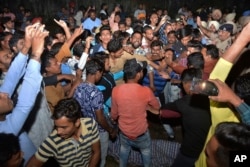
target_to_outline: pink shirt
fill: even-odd
[[[154,108],[159,109],[160,107],[159,101],[157,100],[152,91],[148,87],[142,86],[136,83],[126,83],[115,87],[112,92],[112,99],[111,116],[114,120],[118,119],[119,128],[126,136],[131,137],[137,137],[142,134],[145,133],[148,128],[147,118],[146,120],[147,114],[146,110],[149,104],[151,106]]]

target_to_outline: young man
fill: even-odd
[[[231,166],[229,162],[230,162],[230,151],[249,152],[250,144],[250,139],[249,141],[250,133],[250,129],[249,125],[233,122],[222,122],[217,125],[214,134],[208,142],[205,149],[206,157],[206,161],[207,167],[227,167]]]
[[[0,114],[0,132],[8,133],[12,133],[18,137],[20,142],[21,149],[24,153],[25,164],[35,151],[35,147],[26,133],[22,131],[23,126],[30,112],[34,105],[37,95],[40,90],[41,83],[42,79],[40,72],[40,57],[43,51],[44,45],[44,38],[48,35],[48,31],[44,31],[44,25],[40,26],[36,24],[26,28],[25,41],[25,46],[12,63],[5,78],[3,85],[0,88]],[[17,104],[16,103],[15,108],[11,99],[10,99],[20,79],[24,74],[24,78],[21,89],[19,93]],[[27,66],[28,55],[27,57],[28,51],[32,45],[32,55]]]
[[[80,84],[76,89],[73,97],[78,101],[81,107],[82,116],[91,118],[96,120],[98,124],[98,128],[100,137],[101,151],[101,161],[100,166],[103,167],[105,166],[107,153],[108,149],[109,135],[113,138],[115,138],[117,133],[115,129],[114,129],[108,124],[103,112],[103,102],[104,104],[103,96],[102,92],[99,90],[95,84],[96,83],[101,79],[103,72],[104,68],[104,64],[103,64],[98,60],[96,60],[92,59],[94,60],[89,60],[86,64],[86,75],[87,73],[86,81]]]
[[[160,106],[158,101],[151,90],[147,87],[141,86],[138,82],[142,79],[143,73],[143,68],[141,65],[142,62],[137,62],[136,59],[131,59],[126,61],[123,71],[124,71],[125,84],[122,84],[114,88],[112,94],[112,100],[111,115],[112,119],[117,120],[119,125],[121,146],[120,151],[120,167],[126,167],[131,147],[135,147],[139,149],[142,155],[144,167],[148,167],[151,166],[151,140],[150,135],[148,129],[148,125],[146,117],[147,115],[146,111],[149,106],[158,111]]]
[[[171,103],[166,103],[162,108],[168,110],[162,110],[161,114],[163,118],[166,113],[170,110],[175,111],[180,113],[182,117],[183,133],[183,140],[181,145],[180,150],[172,166],[173,167],[182,167],[180,166],[192,167],[202,151],[211,122],[209,105],[209,101],[208,97],[203,95],[193,94],[190,90],[191,85],[194,77],[201,79],[202,77],[202,72],[200,69],[191,68],[184,70],[181,76],[182,84],[185,91],[186,95],[179,99]]]
[[[41,145],[38,150],[33,156],[28,163],[26,167],[40,167],[51,157],[56,159],[60,166],[72,166],[70,167],[83,166],[96,167],[100,159],[100,146],[99,135],[96,122],[90,118],[81,118],[81,107],[75,99],[70,98],[68,99],[64,99],[58,102],[59,103],[55,106],[55,110],[52,116],[53,120],[54,118],[55,129],[45,140]]]

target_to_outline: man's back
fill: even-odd
[[[148,127],[147,121],[146,118],[147,115],[146,110],[149,104],[155,107],[159,106],[159,102],[158,101],[153,94],[151,90],[147,87],[142,86],[136,83],[129,83],[127,84],[123,84],[118,86],[113,89],[112,96],[112,106],[111,113],[113,118],[113,116],[117,116],[119,117],[118,121],[119,125],[119,127],[123,133],[129,136],[136,136],[141,134],[145,132]]]

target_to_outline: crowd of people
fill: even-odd
[[[247,65],[232,85],[225,82],[234,64],[238,63],[242,55],[249,53],[250,31],[250,10],[244,12],[240,15],[232,8],[223,13],[221,9],[211,7],[198,9],[193,11],[186,4],[176,12],[176,16],[169,16],[166,9],[158,8],[150,9],[143,4],[138,4],[138,8],[130,15],[124,11],[120,4],[115,4],[110,12],[108,3],[103,3],[99,10],[94,6],[85,7],[80,6],[78,11],[68,11],[66,7],[62,7],[53,20],[55,24],[52,33],[48,31],[42,17],[32,17],[32,12],[21,5],[16,13],[12,13],[6,6],[0,14],[1,29],[0,33],[0,166],[7,167],[19,166],[36,167],[43,166],[48,160],[53,159],[61,166],[74,166],[105,167],[110,140],[114,141],[119,138],[119,167],[126,167],[131,150],[135,149],[140,151],[143,166],[150,167],[156,165],[152,161],[152,144],[147,117],[149,112],[165,119],[163,126],[172,142],[176,137],[170,120],[172,112],[179,113],[183,135],[182,143],[171,167],[212,167],[229,166],[230,151],[246,151],[250,149],[250,76]],[[194,79],[208,80],[218,88],[218,96],[211,95],[194,92],[192,88]]]

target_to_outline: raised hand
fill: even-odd
[[[59,26],[63,28],[67,28],[68,27],[65,21],[61,20],[57,21],[59,20],[54,19],[54,20]]]
[[[32,33],[33,34],[32,37],[33,35],[32,42],[32,59],[36,59],[34,60],[40,61],[40,57],[43,52],[44,48],[45,37],[47,37],[49,33],[48,31],[44,29],[45,27],[45,25],[38,25]]]

